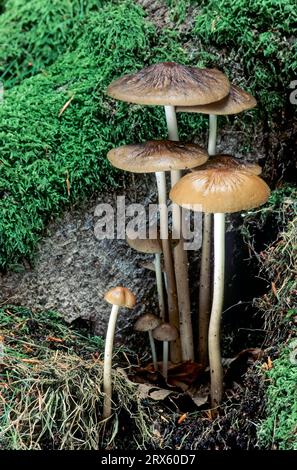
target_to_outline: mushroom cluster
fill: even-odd
[[[186,66],[171,62],[164,62],[149,66],[135,73],[124,76],[112,82],[107,89],[108,95],[115,99],[141,105],[163,106],[168,130],[168,140],[155,140],[122,146],[109,151],[108,158],[113,166],[122,170],[135,173],[155,173],[159,208],[159,230],[157,239],[127,239],[128,244],[137,251],[155,255],[153,267],[156,274],[156,282],[159,304],[159,312],[145,314],[136,321],[135,330],[148,333],[154,367],[158,370],[158,364],[155,339],[163,343],[162,373],[166,381],[168,373],[168,352],[172,363],[198,360],[205,368],[210,365],[211,395],[211,407],[219,407],[223,393],[223,373],[220,346],[220,327],[224,297],[225,245],[225,214],[254,208],[266,202],[270,192],[266,183],[260,178],[261,168],[255,163],[247,163],[228,155],[216,155],[217,115],[236,114],[256,106],[256,100],[248,93],[233,85],[223,73],[215,69],[205,69]],[[188,260],[183,241],[183,215],[181,207],[204,213],[199,289],[198,314],[199,334],[194,336],[192,322],[194,313],[191,308],[188,272]],[[209,130],[208,151],[195,144],[179,141],[176,112],[183,112],[209,114]],[[109,417],[111,412],[111,364],[112,342],[118,306],[134,306],[135,300],[121,293],[116,293],[116,303],[109,291],[105,299],[113,304],[106,341],[104,388],[106,395],[104,417]],[[168,227],[166,172],[170,172],[171,182],[169,197],[172,202],[172,228]],[[211,251],[214,245],[214,263],[212,263]]]

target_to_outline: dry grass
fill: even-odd
[[[0,367],[0,436],[2,449],[38,450],[43,449],[97,449],[107,447],[119,447],[124,444],[125,426],[129,431],[129,448],[136,448],[144,445],[149,436],[146,418],[137,395],[137,386],[131,383],[118,368],[113,372],[114,394],[113,417],[106,423],[101,420],[103,397],[102,387],[103,367],[100,348],[94,340],[72,330],[60,320],[52,321],[52,336],[48,336],[51,321],[44,312],[41,316],[34,315],[34,328],[36,332],[43,323],[39,339],[28,333],[28,322],[32,321],[29,311],[25,309],[19,310],[15,316],[4,316],[5,309],[1,308],[3,355]],[[5,310],[13,314],[17,309],[9,308]],[[52,339],[48,343],[41,335]],[[4,317],[8,320],[8,325],[4,326]],[[75,342],[79,349],[74,351]],[[58,338],[56,327],[60,329]],[[53,319],[52,312],[48,316]]]

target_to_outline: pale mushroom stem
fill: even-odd
[[[168,221],[167,200],[166,183],[165,172],[155,172],[157,182],[159,203],[160,219],[160,236],[162,244],[163,254],[168,287],[167,291],[168,299],[168,311],[170,324],[179,330],[179,316],[177,298],[175,275],[171,244],[168,235]],[[181,354],[180,341],[179,338],[171,343],[170,354],[171,360],[173,363],[177,363],[181,361]]]
[[[208,339],[209,345],[209,357],[211,380],[211,404],[213,408],[217,407],[221,402],[223,393],[223,372],[220,348],[220,333],[224,294],[224,282],[225,260],[225,214],[221,213],[214,213],[214,274],[213,278],[214,282],[213,291],[213,296],[209,327]]]
[[[152,333],[151,329],[150,331],[148,331],[150,345],[152,354],[152,358],[154,366],[154,368],[157,372],[158,368],[158,366],[156,350],[154,339]]]
[[[211,250],[211,238],[212,220],[210,214],[206,213],[204,215],[203,230],[203,239],[201,255],[201,265],[199,285],[199,315],[198,322],[199,332],[198,353],[199,363],[204,367],[206,367],[208,363],[208,329],[210,313],[210,300],[211,294],[210,290],[211,280],[211,266],[210,262]]]
[[[175,248],[174,251],[174,262],[177,290],[179,310],[179,326],[181,342],[182,356],[182,361],[194,360],[194,354],[193,335],[191,315],[190,297],[188,275],[188,261],[187,254],[183,247],[182,230],[182,214],[181,209],[178,205],[173,203],[172,206],[172,231],[173,237],[181,240]],[[179,141],[175,106],[165,106],[165,113],[168,131],[168,136],[170,140]],[[171,188],[181,179],[181,171],[177,170],[171,172]]]
[[[200,271],[199,290],[199,311],[198,320],[199,332],[198,355],[199,361],[203,367],[207,367],[208,341],[208,329],[210,313],[211,300],[211,271],[210,267],[211,249],[212,217],[210,213],[204,213],[201,259]],[[216,153],[217,127],[217,115],[209,115],[209,127],[208,152],[210,156],[214,156]]]
[[[160,311],[160,316],[163,321],[166,321],[165,304],[164,294],[163,281],[162,273],[161,258],[161,254],[156,252],[155,257],[155,262],[154,260],[155,268],[156,282],[158,295],[158,299]]]
[[[120,307],[113,304],[109,320],[106,337],[105,344],[104,362],[103,383],[104,398],[103,413],[103,418],[106,419],[111,416],[112,392],[112,379],[111,375],[112,369],[112,360],[113,346],[115,330],[119,308]]]
[[[167,383],[168,373],[168,355],[169,343],[168,341],[164,341],[163,344],[163,360],[162,369],[163,375]]]

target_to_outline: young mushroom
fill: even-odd
[[[136,322],[134,326],[135,331],[148,332],[149,339],[152,355],[153,362],[155,370],[158,370],[158,366],[156,350],[153,336],[152,331],[156,328],[161,324],[161,320],[156,315],[150,313],[146,314],[145,314],[139,318]]]
[[[162,372],[165,379],[167,382],[168,374],[168,357],[169,343],[177,340],[178,334],[178,330],[173,326],[168,323],[161,323],[153,332],[153,338],[159,341],[163,341],[163,353]]]
[[[134,308],[136,301],[135,295],[127,288],[123,287],[114,287],[105,294],[104,298],[108,303],[112,304],[111,314],[110,314],[105,343],[104,363],[103,384],[104,397],[103,414],[103,419],[108,419],[111,415],[112,393],[112,379],[111,375],[112,369],[112,358],[114,338],[115,330],[118,314],[120,307],[129,308]]]
[[[192,168],[207,161],[208,155],[202,148],[195,144],[170,141],[149,141],[145,143],[133,145],[125,145],[112,150],[108,154],[108,158],[112,165],[123,170],[139,173],[155,173],[157,182],[160,216],[160,234],[162,245],[168,288],[168,302],[169,320],[172,325],[181,330],[181,335],[172,345],[170,351],[171,361],[177,363],[181,360],[194,360],[194,355],[192,325],[190,309],[178,309],[175,276],[171,245],[168,235],[167,196],[165,174],[166,171]],[[188,275],[187,274],[180,281],[178,293],[180,295],[188,290]]]
[[[132,103],[147,105],[160,105],[164,107],[169,139],[173,141],[179,141],[175,106],[189,106],[202,105],[223,99],[229,93],[230,87],[228,78],[221,72],[215,69],[206,69],[182,65],[174,62],[163,62],[146,67],[135,73],[124,76],[112,82],[109,86],[107,92],[111,97]],[[188,279],[188,263],[187,254],[184,250],[181,231],[183,223],[179,206],[173,205],[172,222],[173,228],[171,232],[182,241],[174,248],[174,264],[180,314],[182,318],[189,319],[191,315]],[[171,168],[171,187],[175,185],[181,177],[181,168]],[[185,349],[183,360],[193,359],[195,354],[190,343],[189,347]],[[185,329],[187,329],[189,320],[185,321]]]
[[[250,94],[246,92],[236,85],[231,84],[229,94],[219,101],[213,99],[211,103],[205,105],[201,104],[194,106],[180,106],[176,108],[177,112],[200,113],[209,115],[209,125],[208,152],[210,156],[214,156],[216,153],[217,129],[217,115],[231,115],[240,113],[246,110],[254,108],[257,103],[254,97]],[[212,218],[212,214],[204,213],[201,258],[200,276],[199,285],[199,303],[198,307],[199,315],[199,323],[204,321],[210,316],[210,308],[211,272],[210,268],[211,246]],[[204,341],[202,347],[199,352],[199,361],[203,366],[207,366],[207,356],[205,353]]]
[[[170,198],[183,207],[214,214],[214,256],[213,295],[208,337],[210,371],[211,375],[211,402],[213,407],[219,406],[223,392],[223,374],[220,347],[220,328],[224,296],[225,237],[225,213],[231,213],[254,208],[265,203],[270,195],[269,187],[261,178],[247,171],[237,169],[214,168],[193,172],[183,177],[171,191]]]

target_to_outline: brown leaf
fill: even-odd
[[[155,387],[147,384],[139,384],[138,387],[138,397],[141,399],[145,399],[150,398],[156,401],[161,401],[168,397],[169,395],[173,393],[173,391]]]
[[[190,385],[194,383],[204,371],[201,365],[190,361],[175,365],[170,365],[168,368],[168,383],[172,386],[179,387],[184,391],[188,389]]]
[[[64,341],[63,339],[51,336],[49,336],[45,339],[48,341],[58,343],[63,343]]]
[[[271,282],[271,285],[272,291],[276,298],[278,298],[278,296],[276,286],[274,282]]]
[[[179,418],[177,422],[178,425],[183,423],[187,417],[188,415],[188,413],[183,413],[185,414],[182,414]]]

